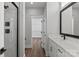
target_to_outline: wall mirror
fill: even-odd
[[[70,3],[63,8],[60,12],[60,34],[65,36],[69,36],[77,38],[79,38],[79,2],[72,2]]]

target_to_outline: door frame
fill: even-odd
[[[16,6],[15,2],[10,2],[16,7],[17,11],[17,50],[16,48],[17,52],[17,57],[19,57],[19,52],[18,54],[19,50],[18,47],[19,49],[19,41],[18,43],[19,39],[19,28],[18,30],[19,26],[19,9],[17,5]]]

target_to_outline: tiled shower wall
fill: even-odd
[[[0,2],[0,50],[3,46],[4,48],[4,6],[3,8],[4,4],[3,2]],[[4,56],[2,55],[0,55],[0,56]]]

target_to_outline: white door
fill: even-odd
[[[5,8],[4,13],[4,17],[5,25],[4,23],[5,28],[4,41],[4,45],[7,50],[4,55],[6,57],[16,57],[17,55],[17,8],[10,2],[5,2],[4,7]]]
[[[32,21],[32,37],[41,37],[41,28],[42,24],[41,23],[42,17],[40,16],[33,16],[31,17]]]
[[[0,48],[1,50],[4,46],[4,3],[2,2],[0,2]],[[3,57],[5,52],[2,54],[0,54],[0,57]]]

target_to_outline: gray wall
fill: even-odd
[[[26,36],[25,47],[27,48],[31,48],[32,46],[31,42],[32,42],[31,38],[32,36],[32,32],[31,28],[32,30],[31,25],[31,16],[42,16],[43,14],[43,10],[44,12],[43,8],[26,8],[26,29],[24,30],[26,30],[25,34],[26,32]]]

